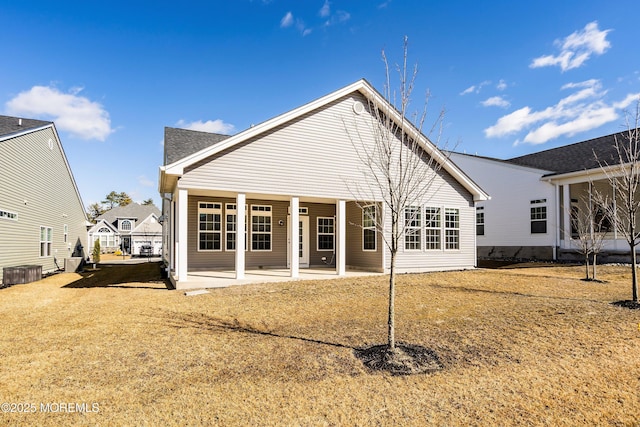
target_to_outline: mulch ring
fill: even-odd
[[[625,308],[630,309],[636,309],[636,310],[640,309],[640,303],[632,301],[633,300],[625,300],[621,301],[613,302],[612,305],[614,305]]]
[[[434,351],[422,346],[403,343],[397,343],[395,349],[391,350],[388,345],[378,345],[354,350],[355,356],[360,359],[365,366],[374,371],[386,371],[393,375],[409,375],[435,372],[443,369],[443,365]]]

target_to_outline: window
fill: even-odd
[[[317,217],[317,251],[334,251],[334,235],[335,231],[334,226],[334,217]]]
[[[11,212],[3,210],[0,210],[0,219],[7,219],[17,221],[18,219],[18,214],[16,213]]]
[[[428,250],[436,250],[441,249],[441,217],[440,208],[434,207],[426,207],[425,212],[425,248]]]
[[[64,224],[63,229],[63,239],[66,244],[68,241],[68,225],[66,224]]]
[[[234,203],[228,203],[225,205],[226,233],[226,251],[232,251],[236,250],[237,212],[237,205]],[[247,239],[247,208],[245,204],[245,250],[248,250]]]
[[[50,257],[52,253],[52,228],[48,227],[40,226],[40,257]]]
[[[484,207],[481,206],[476,208],[476,235],[481,236],[485,234],[485,226]]]
[[[376,206],[374,205],[363,206],[362,211],[363,215],[362,218],[363,240],[363,251],[376,251]]]
[[[445,208],[445,249],[460,249],[459,234],[460,218],[459,213],[459,209],[449,208]]]
[[[421,250],[421,231],[422,227],[421,212],[421,207],[417,206],[411,206],[406,208],[405,209],[405,250]]]
[[[198,249],[201,251],[221,251],[221,246],[222,238],[221,223],[222,211],[220,203],[204,202],[199,202],[198,207]]]
[[[120,229],[123,231],[130,231],[132,228],[132,224],[130,220],[124,220],[120,222]]]
[[[538,206],[532,206],[530,210],[531,214],[531,234],[543,234],[547,232],[547,207],[543,205],[541,207],[540,204],[546,203],[546,199],[539,199],[537,200],[532,200],[530,204]]]
[[[272,247],[272,237],[271,233],[272,227],[272,207],[268,205],[251,205],[251,247],[252,251],[270,251]]]

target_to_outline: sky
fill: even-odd
[[[425,129],[444,111],[442,148],[505,159],[614,133],[625,129],[629,112],[633,115],[640,95],[640,58],[636,46],[640,29],[632,19],[640,13],[638,0],[596,1],[513,1],[291,0],[163,1],[20,1],[4,1],[0,7],[0,35],[4,59],[0,71],[0,114],[54,121],[85,205],[102,201],[110,191],[126,192],[138,203],[151,197],[159,207],[158,171],[163,159],[164,126],[232,134],[279,115],[364,78],[382,92],[386,70],[381,58],[383,50],[392,68],[403,61],[403,39],[408,38],[408,64],[418,68],[410,111],[428,110]],[[399,81],[392,72],[392,87]]]

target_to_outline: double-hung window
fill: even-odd
[[[445,249],[452,250],[460,248],[460,218],[459,209],[453,208],[445,208]]]
[[[334,251],[334,235],[335,237],[334,218],[332,217],[317,217],[317,251]]]
[[[441,249],[441,211],[439,207],[426,207],[425,212],[425,249],[430,250],[437,250]]]
[[[222,228],[221,224],[222,212],[221,203],[207,202],[199,202],[198,207],[198,249],[201,251],[221,251],[222,233]]]
[[[52,228],[50,227],[40,226],[40,257],[50,257],[52,254]]]
[[[480,206],[476,208],[476,235],[481,236],[485,235],[485,220],[484,207]]]
[[[269,205],[251,205],[251,247],[252,251],[270,251],[272,248],[272,207]]]
[[[362,220],[363,242],[363,251],[376,251],[377,248],[376,243],[376,205],[368,205],[362,207]]]
[[[234,203],[228,203],[225,205],[226,233],[226,251],[232,251],[236,250],[237,230],[237,205]],[[247,226],[248,219],[247,218],[247,210],[245,205],[244,227],[245,233],[245,250],[248,250],[248,246],[247,243],[248,239]]]
[[[404,210],[405,220],[405,250],[421,250],[422,247],[421,242],[422,220],[421,213],[421,206],[409,206]]]
[[[531,200],[531,206],[530,210],[531,214],[531,234],[543,234],[547,233],[547,212],[546,199]]]

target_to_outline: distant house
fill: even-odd
[[[389,255],[381,237],[371,225],[367,215],[379,214],[386,216],[380,200],[355,200],[353,186],[368,185],[361,172],[362,163],[348,135],[357,133],[364,141],[373,141],[371,104],[380,106],[387,101],[365,81],[361,80],[335,92],[232,136],[170,128],[165,128],[165,163],[160,169],[159,189],[163,197],[163,255],[170,271],[170,278],[178,288],[189,288],[189,275],[202,270],[233,270],[237,279],[243,278],[247,269],[279,268],[288,269],[291,277],[298,277],[301,268],[328,267],[343,276],[347,269],[386,271],[389,267]],[[473,268],[476,260],[475,241],[475,202],[487,199],[487,194],[442,154],[427,138],[405,120],[402,129],[421,143],[421,148],[442,164],[435,181],[433,194],[414,207],[420,214],[411,235],[405,240],[397,261],[398,271],[405,272]],[[394,113],[393,120],[401,124],[401,117]]]
[[[144,244],[152,247],[153,254],[159,255],[162,247],[162,227],[159,223],[160,211],[155,205],[141,205],[137,203],[131,203],[125,206],[113,208],[96,218],[96,223],[88,229],[88,241],[93,245],[96,240],[100,240],[101,252],[106,253],[114,252],[119,249],[126,254],[140,255],[140,249]]]
[[[626,131],[506,160],[452,152],[451,159],[492,195],[491,200],[477,204],[477,232],[478,256],[482,258],[514,258],[552,260],[576,259],[577,231],[571,215],[586,208],[585,203],[595,188],[614,194],[597,159],[613,164],[616,157],[615,146],[616,139],[624,144]],[[625,240],[613,224],[606,234],[605,253],[600,259],[618,260],[624,259],[629,250]]]
[[[85,257],[87,246],[87,220],[82,200],[54,124],[52,122],[5,116],[0,117],[0,268],[28,265],[40,265],[44,274],[64,267],[65,257]]]

